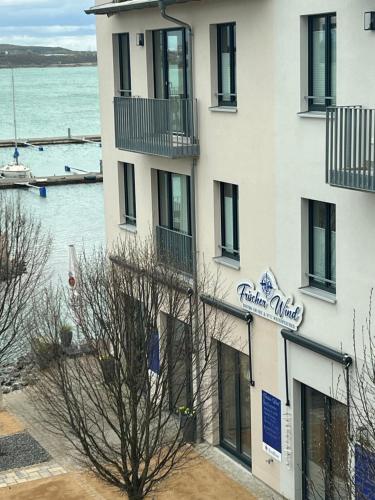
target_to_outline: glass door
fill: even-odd
[[[154,84],[155,98],[160,99],[170,99],[168,118],[168,130],[176,133],[183,134],[186,128],[185,123],[186,112],[184,104],[180,100],[187,97],[186,46],[186,37],[184,28],[177,29],[159,30],[153,32],[154,66]]]
[[[249,361],[247,356],[223,344],[219,344],[219,393],[220,437],[220,442],[221,446],[247,464],[251,465],[251,409],[250,394],[249,371]]]
[[[303,473],[304,493],[303,497],[305,500],[320,499],[338,500],[342,498],[349,498],[347,488],[348,481],[347,477],[348,471],[347,428],[347,409],[345,405],[307,386],[302,386],[302,414],[303,446]]]

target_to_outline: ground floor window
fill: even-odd
[[[191,329],[189,325],[170,316],[167,317],[168,338],[168,366],[170,411],[177,411],[179,407],[184,406],[191,407],[192,403],[192,342]]]
[[[250,398],[249,363],[248,356],[226,345],[219,343],[218,347],[219,361],[219,405],[220,427],[220,443],[223,448],[235,455],[247,464],[251,464],[251,431]]]
[[[346,489],[348,465],[347,432],[347,409],[345,405],[309,387],[302,385],[302,415],[303,449],[303,475],[304,493],[303,498],[307,500],[322,499],[332,500],[346,498]]]

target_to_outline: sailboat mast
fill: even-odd
[[[16,162],[18,165],[18,155],[17,128],[16,114],[15,95],[15,87],[14,74],[14,70],[12,67],[11,71],[12,77],[12,91],[13,111],[14,128],[15,146],[15,156]]]

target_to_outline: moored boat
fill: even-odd
[[[7,179],[12,178],[19,179],[23,179],[27,178],[28,180],[31,176],[31,172],[30,168],[20,163],[15,162],[4,165],[0,167],[0,178],[5,178]]]
[[[17,127],[16,114],[15,93],[14,70],[12,68],[11,72],[12,78],[12,87],[13,109],[14,133],[15,150],[13,155],[14,161],[10,163],[4,165],[0,167],[0,178],[15,179],[23,179],[32,177],[30,168],[26,166],[19,162],[19,155],[17,137]]]

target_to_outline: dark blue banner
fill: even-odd
[[[153,331],[150,333],[149,352],[149,369],[155,373],[159,374],[160,368],[160,364],[159,341],[159,335],[157,331]]]
[[[375,500],[375,455],[360,445],[356,445],[355,452],[355,477],[356,499],[361,500]]]
[[[281,400],[262,390],[262,421],[263,449],[272,456],[281,462],[281,453],[282,449],[281,440]]]

